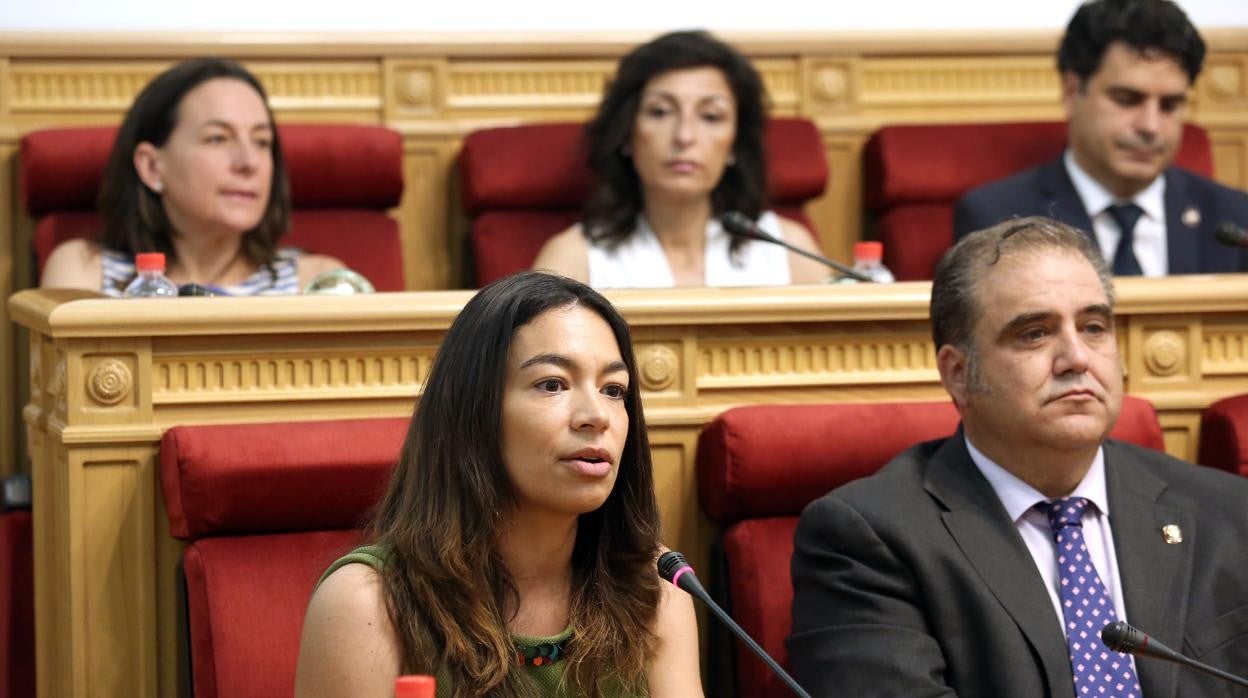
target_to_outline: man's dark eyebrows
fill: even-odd
[[[1092,304],[1082,309],[1080,314],[1086,315],[1089,314],[1095,314],[1103,316],[1107,318],[1113,318],[1113,309],[1107,304]]]
[[[1039,311],[1017,315],[1011,319],[1001,330],[997,336],[1005,336],[1029,324],[1040,321],[1046,320],[1052,317],[1053,313],[1045,311]]]

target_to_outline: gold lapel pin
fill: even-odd
[[[1183,540],[1182,532],[1179,525],[1175,524],[1166,524],[1161,529],[1162,539],[1168,544],[1180,544]]]
[[[1186,208],[1181,215],[1181,221],[1187,226],[1191,228],[1197,227],[1201,221],[1201,213],[1196,207],[1192,206]]]

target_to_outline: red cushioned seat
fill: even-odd
[[[401,248],[398,223],[384,212],[398,205],[403,190],[401,138],[397,132],[382,127],[358,125],[286,124],[279,126],[292,197],[292,226],[282,243],[333,256],[367,277],[380,292],[404,290]],[[54,128],[29,133],[22,139],[20,155],[20,184],[24,210],[37,221],[34,237],[36,268],[40,273],[49,254],[60,243],[72,238],[98,236],[102,224],[95,212],[98,187],[116,131],[114,127]]]
[[[747,406],[724,412],[704,428],[698,440],[697,473],[700,503],[709,518],[723,527],[722,548],[727,572],[726,587],[733,617],[776,661],[789,668],[784,641],[791,627],[790,611],[793,595],[790,572],[794,533],[801,510],[810,502],[842,484],[873,473],[906,448],[927,440],[948,436],[955,432],[959,418],[951,402]],[[1151,402],[1127,396],[1111,437],[1164,451],[1164,437]],[[791,695],[788,688],[743,645],[736,645],[737,695],[746,698]]]
[[[877,237],[884,243],[884,263],[899,280],[931,279],[937,262],[953,242],[952,215],[954,205],[966,192],[978,186],[1056,159],[1066,146],[1067,128],[1064,122],[1033,123],[963,124],[889,126],[877,130],[867,143],[863,151],[864,207],[874,218]],[[1193,124],[1186,124],[1176,165],[1205,176],[1212,176],[1212,151],[1206,131]]]
[[[1199,463],[1248,477],[1248,395],[1238,395],[1219,400],[1208,406],[1202,413],[1198,457]]]
[[[383,492],[407,431],[407,418],[292,423],[177,427],[165,432],[161,448],[161,486],[173,536],[189,541],[183,557],[193,687],[196,698],[292,695],[304,613],[317,579],[332,561],[361,542],[360,527]]]
[[[24,698],[35,694],[32,522],[30,512],[19,510],[0,513],[0,608],[0,698]]]
[[[555,123],[488,129],[468,134],[459,155],[462,200],[466,212],[473,218],[471,237],[477,285],[484,285],[503,276],[530,268],[545,240],[579,220],[583,204],[591,192],[594,182],[582,144],[583,123]],[[821,136],[810,120],[777,117],[768,122],[766,137],[768,156],[768,195],[772,209],[815,230],[803,211],[804,204],[824,193],[828,172]]]

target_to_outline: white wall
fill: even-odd
[[[382,31],[664,30],[688,27],[706,27],[715,30],[1061,29],[1078,3],[1074,0],[754,0],[730,2],[651,0],[200,0],[0,0],[0,30],[91,30]],[[1248,27],[1248,0],[1185,0],[1181,3],[1198,27]]]

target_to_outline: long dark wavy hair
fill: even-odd
[[[615,76],[607,88],[596,115],[587,126],[585,134],[589,165],[597,176],[599,185],[588,201],[583,217],[583,230],[588,237],[611,246],[619,244],[635,230],[637,217],[644,207],[643,192],[638,174],[626,151],[631,142],[644,86],[655,76],[675,70],[713,66],[725,76],[736,102],[736,136],[731,151],[736,164],[727,168],[711,194],[712,213],[717,216],[729,210],[737,210],[756,220],[766,208],[766,161],[764,139],[764,126],[767,114],[766,93],[760,76],[748,59],[732,47],[703,31],[680,31],[666,34],[638,47],[622,58]],[[734,254],[744,240],[734,237],[730,249]]]
[[[608,678],[635,693],[645,689],[645,669],[656,643],[653,625],[661,593],[655,568],[660,532],[650,453],[628,325],[607,300],[586,285],[558,276],[537,272],[522,272],[487,285],[468,302],[452,325],[435,357],[387,492],[372,523],[373,538],[389,551],[382,575],[389,614],[401,646],[403,672],[447,675],[457,696],[523,696],[530,689],[519,676],[507,622],[518,607],[517,589],[496,547],[507,511],[515,500],[499,446],[508,353],[516,331],[547,311],[577,305],[592,310],[610,324],[633,387],[624,399],[630,425],[614,488],[601,508],[579,516],[573,552],[567,679],[574,695],[597,695],[602,681]]]
[[[177,257],[171,240],[179,233],[171,225],[159,196],[142,182],[133,164],[135,148],[145,141],[157,147],[164,146],[178,122],[180,105],[187,93],[209,80],[224,78],[239,80],[254,89],[263,101],[271,123],[273,119],[266,92],[256,77],[235,61],[205,57],[184,61],[163,72],[146,85],[136,98],[122,122],[104,171],[98,202],[105,224],[101,242],[106,247],[131,255],[141,252],[163,252],[171,264]],[[289,227],[291,206],[288,182],[280,138],[274,127],[271,145],[273,168],[268,205],[257,226],[243,235],[241,252],[253,265],[271,267],[277,253],[277,243]]]

